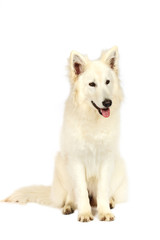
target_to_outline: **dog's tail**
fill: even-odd
[[[53,204],[51,198],[51,187],[49,186],[28,186],[30,187],[25,187],[17,190],[11,195],[7,198],[2,201],[5,202],[12,202],[21,204],[25,204],[29,202],[38,203],[43,205],[52,206],[53,206]]]

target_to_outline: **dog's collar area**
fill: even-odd
[[[110,115],[110,109],[108,108],[100,108],[92,101],[91,100],[92,105],[98,110],[99,114],[106,118],[108,118]]]

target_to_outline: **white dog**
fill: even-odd
[[[63,208],[63,214],[71,214],[77,207],[78,211],[78,220],[84,222],[93,220],[91,206],[97,206],[98,214],[99,219],[103,221],[111,221],[115,219],[110,209],[114,207],[115,203],[126,201],[127,197],[127,180],[124,162],[120,156],[118,146],[119,138],[120,106],[123,96],[118,75],[118,52],[117,47],[114,47],[103,53],[100,59],[95,61],[91,61],[86,57],[74,51],[71,52],[70,61],[70,78],[71,90],[65,106],[64,119],[61,138],[61,149],[56,158],[55,163],[55,169],[52,187],[38,186],[25,187],[15,192],[4,201],[9,202],[17,202],[21,203],[34,202],[60,208]]]

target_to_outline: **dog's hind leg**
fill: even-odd
[[[56,157],[55,162],[55,166],[54,177],[51,192],[51,198],[53,202],[56,207],[61,208],[63,207],[70,202],[70,196],[68,196],[68,180],[66,174],[65,164],[65,160],[62,156],[60,152],[59,152]],[[68,211],[69,213],[69,210],[66,210],[66,212]]]
[[[124,178],[114,194],[115,203],[119,203],[126,202],[128,199],[128,185],[127,180],[128,179]]]
[[[63,208],[62,213],[66,215],[73,213],[76,208],[76,207],[74,203],[73,191],[72,193],[72,191],[68,193],[66,199],[65,204]]]
[[[64,205],[66,200],[67,194],[67,193],[63,187],[58,177],[57,178],[57,174],[55,172],[53,183],[51,189],[51,198],[53,203],[55,207],[60,208],[62,208]]]
[[[113,176],[112,180],[111,187],[110,197],[113,197],[115,201],[115,205],[117,203],[123,202],[125,202],[127,201],[128,193],[128,184],[126,172],[125,164],[122,158],[120,157],[119,156],[119,160],[117,156],[117,159]]]

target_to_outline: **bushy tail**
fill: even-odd
[[[13,202],[21,204],[25,204],[29,202],[38,203],[43,205],[52,206],[53,206],[53,204],[51,200],[51,187],[49,186],[28,186],[30,187],[25,187],[17,190],[10,196],[4,200],[2,201],[7,202]]]

